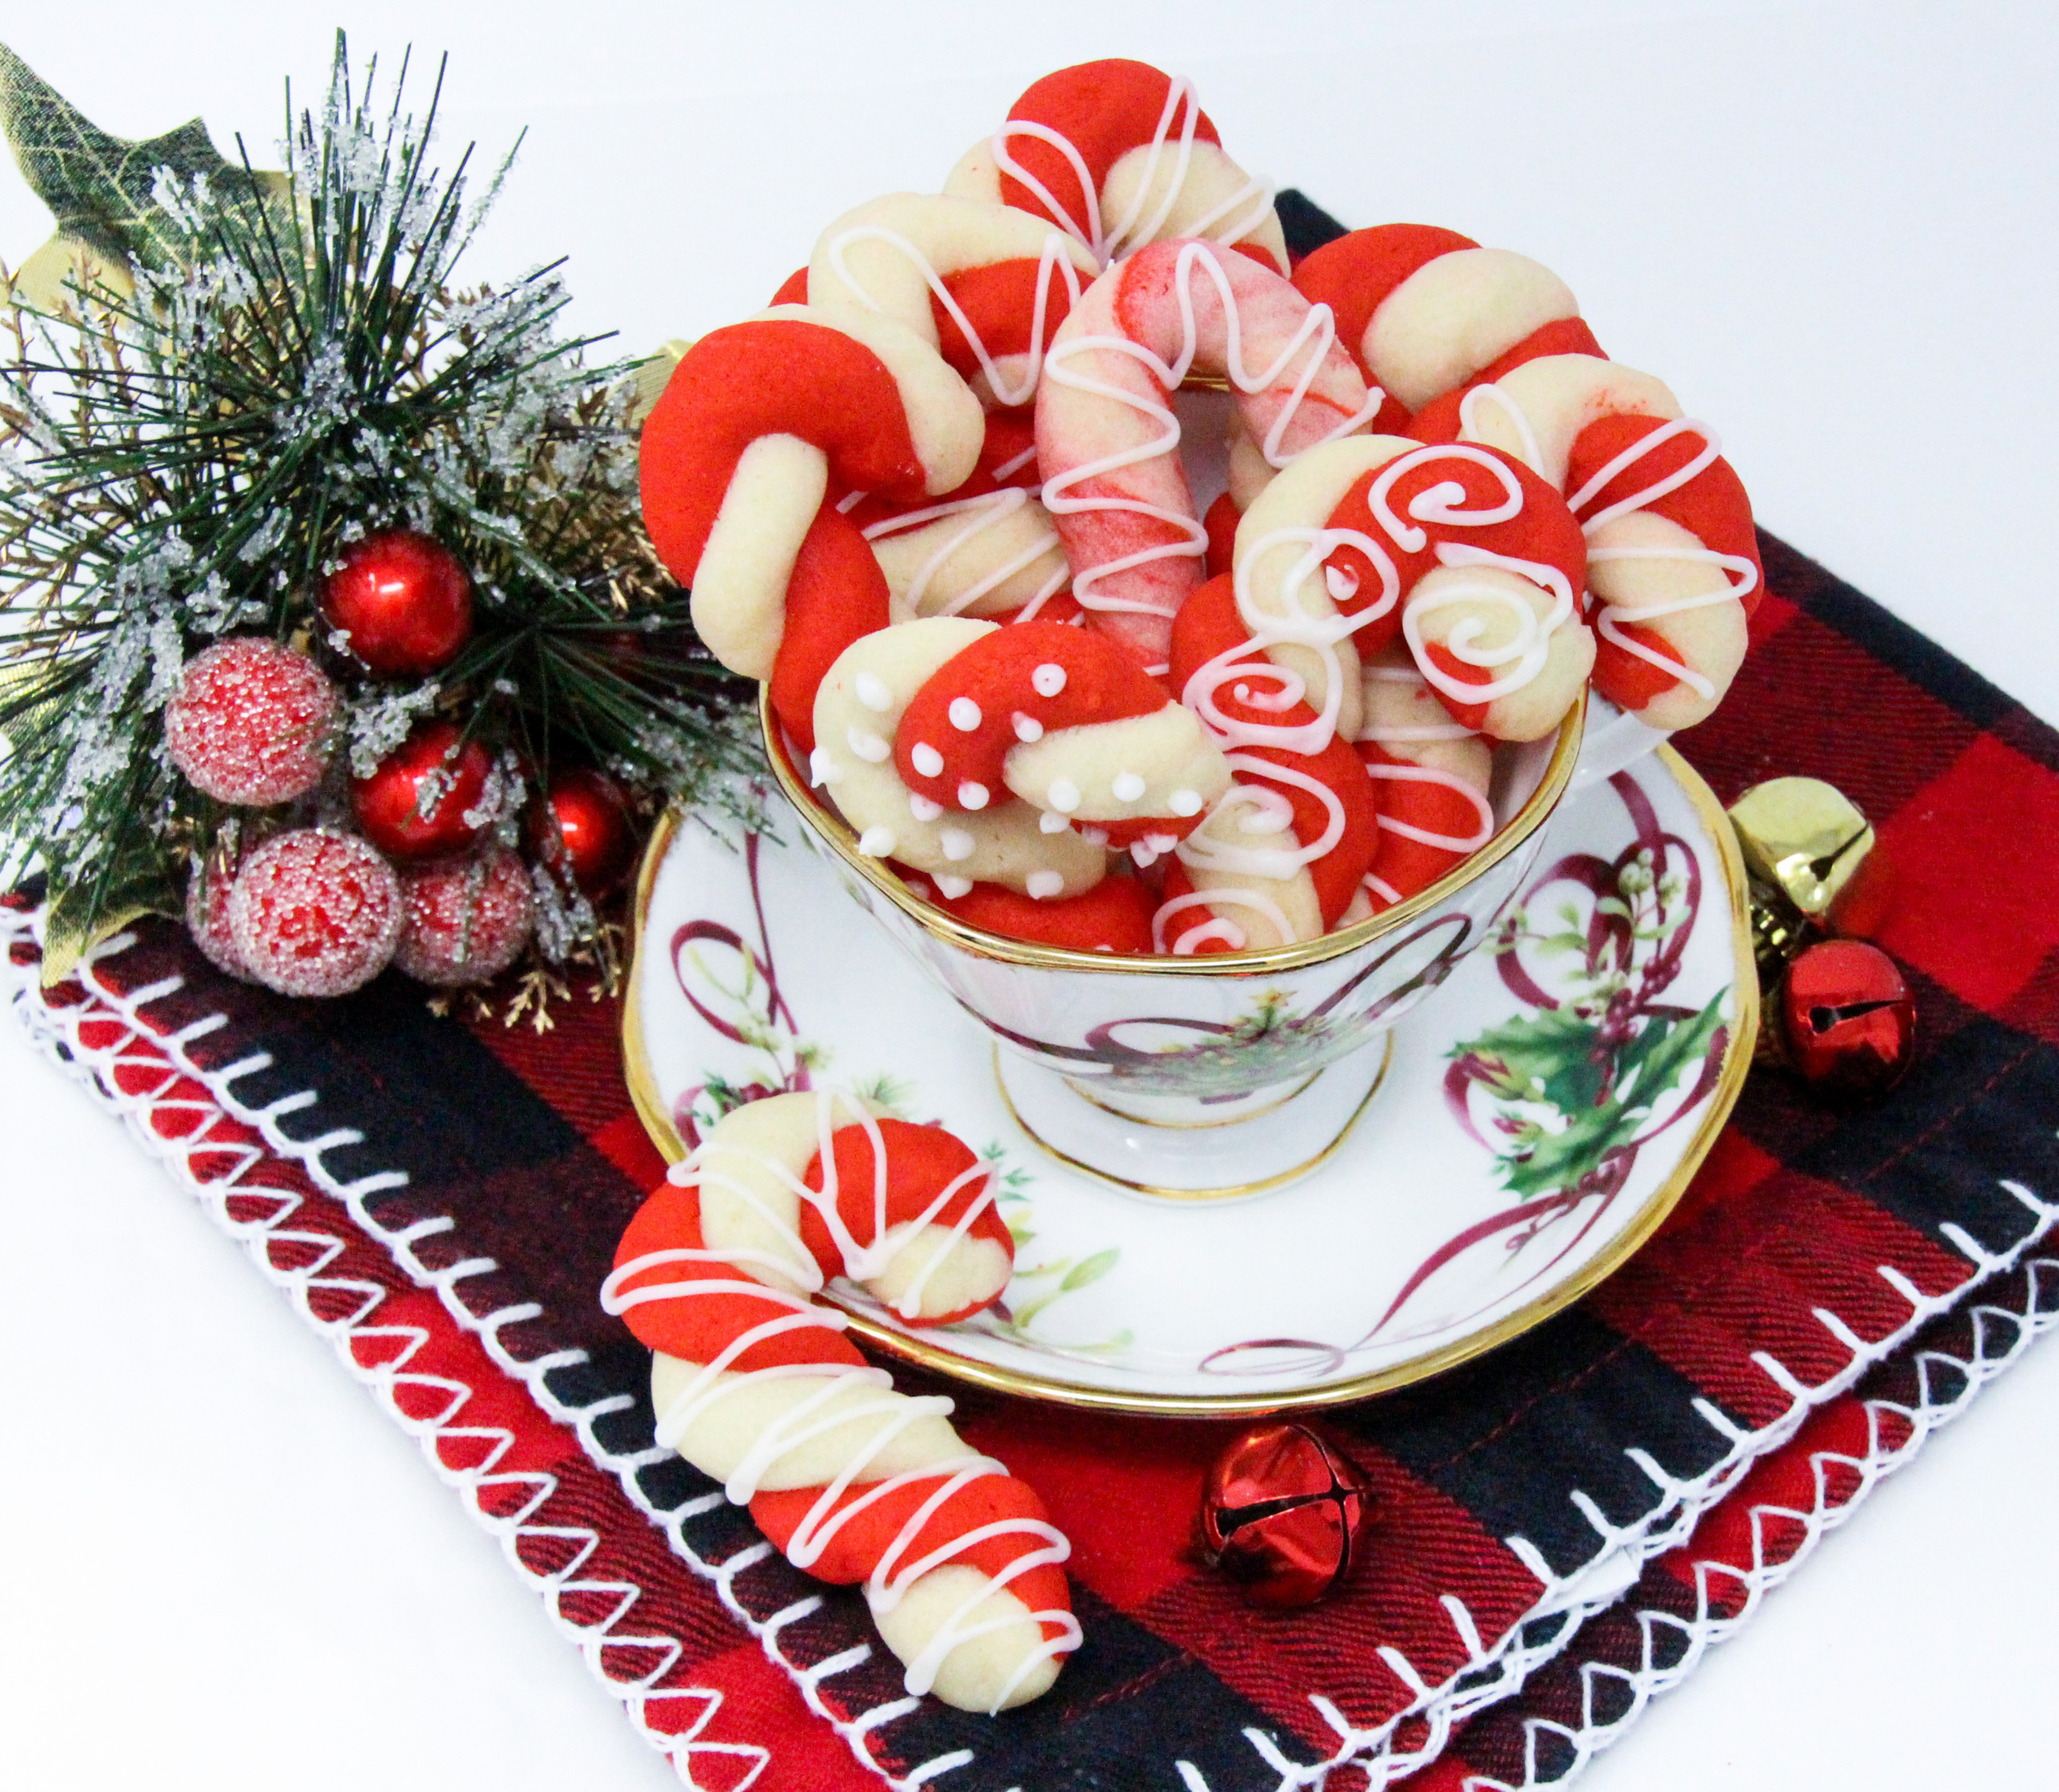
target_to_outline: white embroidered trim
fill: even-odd
[[[1577,1728],[1541,1718],[1526,1720],[1525,1774],[1518,1786],[1482,1775],[1467,1776],[1464,1792],[1529,1792],[1532,1787],[1568,1786],[1593,1756],[1617,1742],[1658,1694],[1671,1690],[1694,1671],[1709,1647],[1729,1638],[1756,1614],[1765,1596],[1788,1578],[1830,1531],[1840,1526],[1885,1478],[1906,1465],[1935,1432],[1958,1416],[1987,1384],[2015,1362],[2036,1338],[2059,1326],[2059,1308],[2042,1297],[2045,1290],[2059,1289],[2059,1258],[2040,1256],[2029,1260],[2025,1309],[1983,1303],[1973,1308],[1971,1358],[1931,1350],[1917,1358],[1917,1399],[1913,1407],[1883,1399],[1866,1402],[1869,1441],[1863,1458],[1828,1450],[1810,1453],[1814,1497],[1806,1512],[1767,1503],[1750,1507],[1753,1561],[1744,1569],[1718,1559],[1697,1559],[1693,1564],[1698,1608],[1692,1618],[1649,1608],[1635,1613],[1642,1638],[1642,1663],[1634,1671],[1593,1660],[1581,1666],[1581,1718]],[[1790,1536],[1800,1526],[1802,1542],[1778,1560],[1769,1557],[1766,1531],[1776,1523]],[[1728,1617],[1716,1609],[1719,1581],[1742,1594],[1742,1604]],[[1559,1744],[1557,1767],[1539,1761],[1539,1744],[1547,1737]],[[1884,1440],[1883,1422],[1892,1417],[1907,1433],[1898,1445]],[[1853,1489],[1842,1502],[1831,1498],[1832,1473]],[[1992,1334],[2007,1325],[2000,1349],[1990,1348]],[[1660,1633],[1669,1634],[1671,1646],[1661,1651]]]
[[[1769,1352],[1756,1352],[1752,1360],[1789,1398],[1788,1410],[1766,1426],[1748,1431],[1705,1399],[1695,1399],[1694,1410],[1732,1444],[1721,1460],[1690,1482],[1671,1478],[1646,1452],[1634,1447],[1625,1452],[1662,1496],[1642,1520],[1613,1527],[1591,1496],[1576,1489],[1569,1497],[1601,1540],[1595,1554],[1567,1575],[1556,1574],[1534,1543],[1519,1535],[1504,1539],[1546,1589],[1538,1601],[1496,1648],[1483,1651],[1469,1612],[1451,1595],[1442,1601],[1469,1657],[1468,1666],[1440,1687],[1430,1687],[1399,1650],[1383,1647],[1381,1658],[1417,1696],[1408,1707],[1372,1729],[1355,1728],[1331,1700],[1310,1694],[1309,1702],[1340,1741],[1337,1752],[1317,1761],[1296,1763],[1283,1753],[1277,1737],[1253,1728],[1243,1732],[1251,1747],[1279,1777],[1276,1792],[1320,1792],[1332,1770],[1345,1765],[1361,1770],[1371,1792],[1423,1769],[1443,1753],[1455,1724],[1520,1690],[1531,1672],[1563,1650],[1586,1619],[1614,1604],[1634,1585],[1644,1562],[1687,1541],[1702,1515],[1726,1495],[1757,1459],[1791,1439],[1815,1408],[1842,1393],[1931,1320],[1955,1308],[1969,1292],[2014,1267],[2059,1223],[2059,1204],[2047,1203],[2020,1183],[2004,1180],[1998,1185],[2028,1210],[2031,1229],[2003,1254],[1988,1252],[1954,1222],[1940,1224],[1939,1233],[1974,1266],[1967,1279],[1942,1295],[1927,1297],[1893,1265],[1877,1265],[1879,1274],[1911,1308],[1907,1321],[1870,1344],[1828,1308],[1814,1309],[1814,1317],[1849,1354],[1846,1367],[1820,1384],[1807,1385]],[[1206,1778],[1189,1761],[1175,1763],[1187,1792],[1210,1792]],[[1410,1749],[1397,1745],[1397,1732],[1412,1719],[1426,1726],[1422,1741]],[[1525,1635],[1537,1619],[1560,1617],[1550,1637],[1533,1646]]]

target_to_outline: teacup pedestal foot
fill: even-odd
[[[1194,1098],[1128,1095],[1109,1080],[1068,1076],[1009,1050],[996,1049],[995,1072],[1005,1103],[1033,1143],[1060,1162],[1124,1194],[1154,1201],[1224,1202],[1248,1198],[1285,1188],[1322,1166],[1367,1110],[1384,1079],[1394,1046],[1391,1032],[1321,1071],[1248,1093],[1232,1101],[1206,1104]]]

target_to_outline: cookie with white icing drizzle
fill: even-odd
[[[1013,1247],[993,1205],[991,1167],[943,1129],[902,1123],[852,1096],[827,1091],[772,1097],[732,1111],[639,1210],[624,1235],[601,1298],[655,1354],[651,1379],[657,1440],[718,1480],[797,1565],[833,1581],[861,1584],[883,1638],[906,1664],[908,1691],[989,1712],[1038,1696],[1081,1637],[1061,1568],[1070,1550],[1031,1490],[960,1440],[948,1423],[949,1399],[902,1395],[845,1340],[843,1316],[809,1299],[829,1275],[846,1274],[917,1323],[976,1309],[999,1296],[1010,1272]]]
[[[1762,594],[1764,581],[1749,498],[1708,425],[1612,414],[1588,424],[1576,438],[1568,458],[1569,505],[1588,537],[1588,582],[1598,602],[1596,687],[1654,728],[1679,729],[1704,720],[1721,701],[1747,650],[1749,621]]]
[[[1338,342],[1327,307],[1313,306],[1284,278],[1245,257],[1201,240],[1155,243],[1109,270],[1075,304],[1047,356],[1036,417],[1044,506],[1054,516],[1074,571],[1073,594],[1152,672],[1162,666],[1179,604],[1201,581],[1206,540],[1177,454],[1182,426],[1165,399],[1195,368],[1229,380],[1247,427],[1270,465],[1278,468],[1314,445],[1359,430],[1379,406]]]
[[[1150,242],[1178,236],[1202,237],[1262,253],[1283,274],[1289,266],[1283,234],[1267,186],[1247,175],[1223,151],[1216,128],[1201,109],[1192,83],[1138,61],[1105,58],[1057,71],[1034,83],[1011,106],[1007,120],[960,159],[945,183],[947,193],[1002,203],[1052,220],[1090,252],[1101,266]]]
[[[1497,822],[1489,799],[1492,774],[1492,752],[1482,737],[1452,719],[1403,647],[1399,644],[1369,660],[1364,668],[1362,721],[1355,738],[1356,750],[1380,790],[1380,843],[1364,879],[1368,914],[1379,912],[1425,890],[1490,840]]]

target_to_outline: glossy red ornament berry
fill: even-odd
[[[269,807],[304,795],[320,782],[334,746],[340,707],[337,692],[327,676],[305,656],[270,639],[252,637],[224,640],[187,662],[165,715],[166,746],[172,762],[196,788],[225,804]]]
[[[391,865],[362,838],[309,828],[278,836],[253,852],[237,874],[228,904],[230,937],[252,976],[269,988],[291,996],[331,997],[347,993],[372,979],[391,960],[405,916],[399,882]]]
[[[351,783],[352,812],[364,836],[390,859],[407,864],[465,852],[475,845],[490,826],[490,818],[479,812],[493,763],[491,753],[476,739],[459,745],[461,730],[448,721],[419,723],[401,746],[379,764],[370,776]]]
[[[635,858],[636,834],[626,797],[614,780],[590,768],[574,767],[554,775],[544,801],[532,814],[531,829],[532,849],[545,864],[567,872],[587,896],[598,899],[613,892],[625,879]]]
[[[1913,1058],[1916,1034],[1915,1004],[1905,978],[1888,955],[1862,940],[1831,939],[1809,946],[1790,964],[1782,992],[1781,1012],[1790,1061],[1800,1075],[1823,1093],[1847,1099],[1870,1099],[1887,1093],[1903,1078]]]
[[[460,986],[486,983],[513,962],[527,943],[533,925],[533,902],[528,868],[516,853],[500,849],[482,857],[409,872],[401,879],[406,917],[394,957],[397,967],[412,978],[437,986]]]
[[[1268,1422],[1239,1435],[1217,1457],[1205,1478],[1202,1514],[1202,1535],[1214,1562],[1256,1602],[1282,1609],[1309,1605],[1343,1580],[1373,1519],[1374,1489],[1354,1465],[1308,1427]]]
[[[472,627],[471,580],[465,567],[444,545],[415,531],[394,530],[368,535],[344,549],[340,564],[325,580],[320,606],[325,619],[347,636],[350,651],[372,672],[380,676],[423,676],[446,665],[470,638]]]

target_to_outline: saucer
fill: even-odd
[[[1081,1405],[1156,1413],[1231,1416],[1353,1400],[1429,1375],[1526,1331],[1584,1293],[1630,1257],[1679,1199],[1733,1105],[1751,1059],[1758,1008],[1741,861],[1722,808],[1686,762],[1664,748],[1560,804],[1533,872],[1490,943],[1459,964],[1435,997],[1406,1016],[1354,1082],[1356,1104],[1319,1164],[1293,1186],[1242,1201],[1170,1204],[1140,1197],[1045,1149],[1009,1104],[984,1030],[881,931],[775,800],[775,834],[729,837],[695,819],[670,817],[651,841],[641,873],[623,1029],[627,1076],[640,1116],[662,1151],[676,1160],[729,1108],[762,1095],[835,1086],[861,1091],[911,1120],[939,1122],[996,1162],[1000,1207],[1017,1239],[1016,1272],[998,1307],[956,1326],[915,1330],[840,1280],[824,1293],[879,1350],[983,1387]],[[1264,1030],[1268,992],[1254,979],[1250,1025]]]

